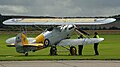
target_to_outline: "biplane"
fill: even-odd
[[[115,21],[117,19],[111,18],[11,18],[13,19],[9,19],[3,22],[3,24],[8,25],[18,25],[22,26],[21,25],[25,26],[30,25],[53,25],[57,26],[46,30],[36,37],[34,38],[27,37],[25,32],[22,32],[20,33],[15,37],[10,38],[6,40],[7,46],[11,46],[15,47],[17,52],[20,53],[24,53],[26,57],[27,55],[28,57],[28,52],[31,51],[35,52],[35,51],[43,49],[48,47],[52,47],[50,49],[50,54],[53,55],[57,55],[57,48],[55,47],[60,46],[62,47],[69,46],[71,47],[67,50],[69,50],[71,55],[76,55],[77,51],[76,47],[74,46],[79,45],[84,45],[98,43],[104,40],[104,38],[89,38],[89,34],[86,32],[76,27],[76,25],[98,25],[110,23]],[[88,37],[80,39],[70,39],[71,36],[73,32],[76,32],[80,34],[80,35],[84,35],[88,36]]]

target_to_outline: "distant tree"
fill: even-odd
[[[103,27],[103,30],[107,30],[107,28],[105,27]]]
[[[109,17],[116,18],[118,20],[120,20],[120,14],[112,16]]]
[[[99,26],[98,30],[102,30],[101,26],[100,28]]]
[[[119,28],[114,26],[112,27],[110,27],[109,30],[119,30]]]
[[[84,30],[89,30],[89,28],[87,27],[85,27]]]

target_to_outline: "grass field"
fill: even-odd
[[[100,37],[104,37],[105,39],[104,41],[99,44],[99,50],[100,54],[99,56],[95,56],[94,54],[93,45],[85,45],[83,49],[83,54],[82,56],[76,55],[78,56],[71,56],[69,52],[69,51],[62,52],[58,52],[58,55],[56,56],[50,56],[49,53],[49,48],[48,48],[34,52],[29,52],[29,56],[24,56],[24,54],[21,54],[17,53],[14,47],[7,47],[5,41],[6,39],[17,35],[13,34],[0,34],[0,60],[120,60],[120,35],[100,35]],[[65,50],[64,48],[58,47],[58,50]],[[34,37],[37,35],[28,35]],[[76,38],[76,36],[73,36],[73,38]]]

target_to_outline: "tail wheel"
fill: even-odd
[[[70,54],[73,55],[77,55],[77,49],[73,46],[71,46],[70,49]]]
[[[47,39],[45,39],[44,42],[44,47],[46,47],[50,45],[50,41]]]
[[[25,52],[25,56],[28,56],[28,52]]]

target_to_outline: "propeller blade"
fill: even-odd
[[[86,32],[80,29],[76,28],[77,33],[78,31],[84,34],[89,36],[89,33]]]
[[[84,33],[82,33],[76,29],[75,30],[76,32],[84,37],[86,37],[82,34]]]

